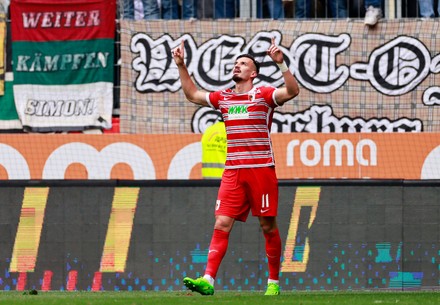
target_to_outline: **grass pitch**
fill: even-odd
[[[233,305],[237,304],[244,305],[275,305],[279,304],[300,305],[412,305],[440,305],[440,291],[420,292],[289,292],[282,292],[281,296],[267,297],[263,296],[263,292],[217,291],[214,296],[202,296],[188,291],[174,292],[126,292],[60,292],[40,292],[36,295],[20,292],[0,292],[0,304],[15,305],[85,305],[106,305],[110,304],[133,305],[144,305],[148,304],[161,305],[211,304],[220,305]]]

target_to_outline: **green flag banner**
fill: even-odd
[[[24,128],[33,131],[54,131],[81,130],[89,128],[110,128],[113,105],[113,78],[115,15],[116,6],[114,0],[73,0],[61,2],[52,0],[16,0],[11,2],[12,46],[14,67],[14,94],[17,111]]]

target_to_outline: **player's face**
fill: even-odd
[[[256,77],[257,75],[256,68],[253,62],[250,58],[244,57],[242,57],[236,60],[233,71],[233,80],[236,82],[247,81]]]

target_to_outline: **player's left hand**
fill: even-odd
[[[283,54],[280,49],[276,46],[274,37],[272,37],[272,40],[271,45],[267,51],[267,55],[269,55],[275,63],[280,64],[283,62],[284,58],[283,59]]]

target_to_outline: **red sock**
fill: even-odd
[[[281,257],[281,240],[278,228],[277,229],[269,233],[264,234],[266,241],[266,254],[268,259],[269,275],[269,279],[275,280],[279,280],[280,263]]]
[[[223,258],[226,253],[228,246],[229,232],[227,232],[215,229],[213,233],[210,245],[208,256],[208,260],[207,267],[204,273],[209,275],[215,279],[218,270]]]

